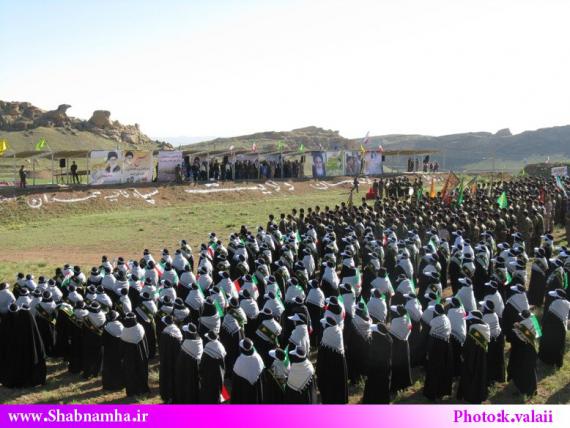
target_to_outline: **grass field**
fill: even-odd
[[[0,265],[0,280],[12,283],[17,272],[51,275],[55,267],[67,263],[80,264],[85,271],[99,264],[101,255],[112,257],[140,258],[143,249],[148,248],[156,254],[166,247],[174,251],[180,239],[188,239],[196,252],[200,242],[205,241],[209,232],[214,231],[224,239],[243,224],[253,227],[265,224],[270,213],[288,212],[294,207],[334,205],[347,200],[348,185],[332,187],[325,191],[312,188],[308,183],[294,183],[296,190],[276,192],[269,195],[236,191],[222,194],[202,195],[190,195],[179,188],[161,189],[154,206],[141,201],[122,200],[115,202],[92,200],[62,207],[54,204],[38,209],[30,209],[22,199],[6,204],[0,204],[0,214],[3,219],[0,230],[3,253]],[[68,374],[63,361],[49,361],[47,386],[37,388],[9,390],[0,386],[0,403],[126,403],[130,402],[153,403],[161,402],[158,393],[158,360],[151,361],[150,381],[151,394],[134,399],[126,398],[124,392],[102,392],[100,379],[83,380],[80,376]],[[526,402],[533,403],[570,403],[570,356],[566,356],[564,367],[557,372],[539,363],[539,393]],[[492,389],[489,403],[521,403],[525,402],[510,383]],[[422,394],[423,376],[419,370],[414,372],[415,384],[395,399],[399,403],[427,403]],[[351,387],[350,403],[357,403],[361,397],[363,384]],[[556,232],[557,241],[562,244],[562,230]],[[456,403],[455,398],[446,398],[443,403]],[[360,196],[366,191],[368,186],[362,186]]]

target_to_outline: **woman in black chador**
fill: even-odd
[[[121,349],[122,345],[121,338],[123,327],[122,323],[118,320],[119,316],[118,312],[111,310],[106,317],[107,321],[103,329],[102,339],[103,349],[103,358],[102,381],[103,389],[108,390],[119,390],[124,388],[124,378],[122,364],[122,356]]]
[[[2,346],[9,350],[5,357],[3,371],[3,386],[10,388],[32,387],[38,385],[44,385],[46,381],[46,367],[44,346],[35,320],[26,304],[20,308],[14,303],[8,307],[8,312],[2,319],[3,329],[5,329]]]
[[[304,349],[300,347],[295,347],[289,354],[291,366],[285,390],[285,404],[316,404],[317,394],[316,390],[315,373],[314,367],[307,357]]]
[[[203,352],[203,345],[202,340],[198,334],[196,326],[190,323],[182,327],[183,340],[180,351],[177,358],[175,371],[174,384],[174,403],[179,404],[199,404],[199,391],[200,387],[199,380],[199,367]]]
[[[490,338],[490,328],[483,320],[483,316],[481,312],[477,311],[471,311],[466,318],[467,326],[467,334],[463,349],[463,362],[461,366],[461,377],[457,394],[458,398],[473,404],[480,404],[487,399],[488,395],[487,372],[487,355]]]
[[[565,348],[565,342],[570,306],[565,290],[559,289],[548,293],[549,297],[553,299],[544,314],[542,321],[542,334],[540,341],[539,357],[542,362],[561,368],[563,364]]]
[[[105,315],[102,311],[99,303],[95,301],[88,306],[88,314],[83,320],[83,369],[82,376],[86,379],[92,377],[98,376],[101,367],[102,359],[102,340],[103,328],[106,321]]]
[[[381,323],[371,326],[371,343],[369,347],[368,360],[368,373],[365,385],[362,404],[389,404],[390,400],[391,366],[392,343],[393,339],[385,325]]]
[[[408,340],[412,326],[404,306],[399,305],[390,307],[392,319],[390,327],[390,333],[392,337],[392,367],[391,392],[394,393],[407,388],[412,385],[410,361],[410,356]]]
[[[290,366],[285,353],[281,348],[277,348],[268,352],[272,360],[271,365],[266,369],[262,375],[263,379],[263,404],[284,404],[284,393]]]
[[[124,323],[124,328],[121,335],[122,345],[122,350],[123,370],[125,378],[126,394],[130,396],[148,393],[150,390],[148,384],[148,370],[149,350],[144,327],[138,323],[137,319],[134,313],[130,313],[125,316]]]
[[[183,337],[182,333],[177,325],[175,324],[172,316],[165,316],[162,321],[167,326],[162,330],[159,345],[160,364],[159,369],[159,382],[160,396],[165,403],[170,403],[174,399],[175,389],[175,377],[176,363],[180,350]]]
[[[508,380],[512,380],[515,386],[521,394],[528,396],[535,395],[537,388],[537,373],[536,369],[538,348],[539,346],[540,328],[537,329],[537,322],[528,310],[524,310],[519,316],[513,327],[514,333],[511,342],[511,351],[507,370]]]
[[[255,349],[252,342],[249,338],[245,338],[239,344],[240,350],[240,354],[235,363],[233,368],[231,402],[233,404],[259,404],[263,402],[263,383],[262,374],[264,370],[264,363],[262,359]]]
[[[434,316],[430,323],[430,328],[426,356],[426,374],[423,392],[426,397],[431,400],[435,400],[451,394],[452,390],[453,374],[453,353],[450,341],[451,331],[451,325],[444,308],[441,304],[434,305]]]
[[[218,339],[218,335],[214,332],[208,332],[204,337],[204,349],[200,363],[199,371],[200,375],[200,388],[199,395],[200,403],[205,404],[217,404],[221,402],[220,397],[224,384],[225,360],[226,352],[222,344]]]
[[[348,401],[348,382],[347,367],[343,339],[342,330],[333,317],[328,317],[321,320],[323,335],[318,350],[316,371],[317,379],[317,383],[321,396],[321,400],[323,404],[346,404]]]

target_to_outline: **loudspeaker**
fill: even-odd
[[[59,162],[59,167],[61,168],[65,168],[66,166],[66,159],[60,159]]]

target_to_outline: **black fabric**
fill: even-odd
[[[106,331],[104,331],[102,336],[103,354],[102,381],[103,389],[113,391],[123,389],[125,385],[124,380],[124,373],[122,365],[122,361],[121,346],[122,342],[120,338],[113,336]]]
[[[200,384],[199,398],[201,404],[216,404],[220,403],[220,396],[224,379],[225,366],[224,359],[215,359],[204,353],[199,366]]]
[[[348,373],[347,364],[345,356],[326,347],[320,346],[318,351],[316,369],[317,383],[321,398],[322,404],[344,404],[348,402]]]
[[[553,365],[561,369],[563,363],[565,348],[566,330],[561,320],[551,312],[547,311],[544,315],[542,322],[542,336],[540,340],[539,356],[540,360],[546,364]]]
[[[368,355],[368,375],[366,381],[362,400],[363,404],[389,404],[390,400],[390,395],[392,371],[392,346],[393,340],[391,334],[382,335],[373,333]]]
[[[122,341],[122,357],[126,391],[127,396],[133,396],[150,392],[148,384],[148,372],[149,349],[146,336],[136,344],[129,343]]]
[[[423,391],[424,396],[431,400],[439,399],[447,395],[451,395],[453,378],[453,353],[450,342],[446,341],[430,336],[428,342],[426,357],[426,374]]]
[[[199,380],[199,361],[194,358],[185,352],[181,350],[178,354],[175,365],[174,384],[174,398],[173,402],[176,404],[196,404],[200,403],[199,396],[200,385]]]
[[[163,332],[160,342],[159,349],[160,360],[159,371],[159,387],[161,399],[166,403],[170,403],[174,399],[175,391],[176,363],[180,351],[181,341],[177,338],[169,334]]]

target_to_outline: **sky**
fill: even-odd
[[[345,138],[398,133],[440,135],[472,131],[495,131],[508,127],[514,132],[570,123],[570,1],[566,0],[239,0],[97,0],[0,0],[0,99],[8,101],[28,101],[41,108],[51,110],[64,103],[72,105],[68,115],[87,119],[97,109],[111,110],[112,118],[126,124],[139,123],[143,132],[155,138],[171,136],[232,136],[270,130],[287,130],[312,125],[339,131]]]

